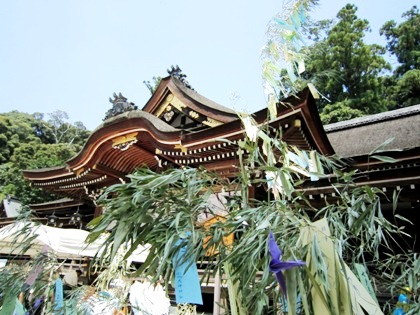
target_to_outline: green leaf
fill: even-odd
[[[374,290],[366,271],[366,267],[361,264],[358,263],[354,264],[355,274],[361,283],[364,287],[369,293],[374,301],[378,303]]]
[[[104,232],[100,231],[96,231],[94,232],[90,232],[86,239],[87,244],[88,243],[93,243],[97,238],[98,240],[99,236]]]
[[[95,228],[101,221],[103,217],[103,215],[99,215],[99,216],[93,219],[87,224],[87,228]]]
[[[115,232],[115,235],[112,250],[111,255],[111,259],[115,256],[119,248],[125,239],[127,235],[130,231],[127,227],[128,227],[128,225],[126,221],[120,221]]]
[[[369,154],[370,155],[375,154],[373,153],[378,153],[386,151],[388,151],[383,149],[389,144],[394,141],[395,137],[392,137],[386,140],[378,146],[372,150]]]
[[[304,283],[303,283],[301,275],[300,275],[296,278],[298,279],[298,283],[300,295],[302,299],[302,303],[304,312],[304,314],[309,314],[311,313],[308,299],[309,293],[310,292],[306,292]]]
[[[266,228],[270,226],[270,223],[269,218],[267,218],[263,220],[256,228],[256,230],[261,230]]]
[[[295,31],[295,26],[291,25],[287,22],[278,18],[274,17],[273,20],[277,22],[277,25],[281,28],[291,31]]]
[[[398,148],[388,149],[384,148],[391,143],[393,142],[394,138],[394,137],[388,139],[371,151],[368,155],[372,155],[377,153],[388,152],[399,152],[403,150]]]
[[[375,159],[388,163],[395,163],[399,161],[400,160],[395,159],[391,157],[380,155],[371,155],[370,157],[374,159]]]
[[[290,315],[296,315],[297,313],[297,283],[296,279],[297,273],[297,269],[295,268],[291,268],[293,269],[286,270],[284,273],[287,286],[287,293],[288,311]]]
[[[156,255],[156,249],[153,245],[149,250],[149,253],[145,261],[135,273],[136,276],[140,276],[146,269],[150,267],[151,262],[155,259]]]

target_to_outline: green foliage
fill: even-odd
[[[22,170],[59,166],[63,165],[65,161],[74,156],[77,152],[78,148],[72,145],[64,144],[43,144],[36,141],[35,142],[22,144],[14,150],[9,163],[3,163],[0,167],[0,184],[1,190],[4,195],[12,195],[19,199],[24,204],[29,204],[43,202],[52,200],[56,197],[39,188],[34,187],[30,187],[29,183],[23,178]]]
[[[387,48],[390,53],[396,56],[399,63],[394,71],[394,75],[385,82],[387,88],[386,92],[389,103],[388,108],[392,109],[420,104],[420,72],[419,68],[420,64],[420,17],[418,8],[415,6],[402,15],[406,20],[397,25],[395,21],[389,21],[384,24],[380,31],[381,35],[385,36],[387,40]]]
[[[352,105],[353,100],[347,100],[338,102],[331,104],[327,104],[324,108],[320,115],[321,119],[324,124],[329,124],[337,122],[351,119],[364,116],[364,114],[361,110],[352,108],[351,103]]]
[[[387,97],[389,100],[389,109],[393,109],[415,105],[420,104],[420,69],[414,69],[408,71],[398,78],[394,77],[389,78],[387,84]]]
[[[86,140],[90,133],[81,123],[77,122],[73,125],[65,122],[68,117],[65,112],[59,111],[50,114],[50,120],[47,122],[43,120],[44,116],[40,113],[36,113],[31,115],[15,111],[7,113],[0,114],[0,201],[7,195],[12,195],[19,199],[26,204],[46,201],[51,200],[53,196],[38,188],[30,187],[28,182],[23,178],[22,170],[61,166],[78,152]]]
[[[82,122],[75,122],[73,125],[65,121],[69,119],[67,112],[57,110],[52,113],[48,114],[49,117],[48,122],[48,128],[47,130],[54,140],[55,144],[62,143],[74,144],[82,146],[87,138],[91,134],[86,129]]]
[[[202,245],[203,235],[195,233],[197,217],[206,209],[206,201],[209,196],[214,181],[211,174],[193,169],[172,170],[159,175],[147,169],[141,169],[130,176],[131,182],[110,187],[98,201],[106,208],[104,215],[92,223],[93,228],[88,241],[93,241],[103,233],[107,231],[112,222],[118,222],[117,226],[111,230],[108,239],[106,252],[113,259],[121,245],[128,243],[128,250],[125,257],[128,257],[137,246],[151,244],[149,260],[140,271],[157,279],[162,276],[168,281],[171,274],[171,259],[179,245],[174,245],[189,232],[193,233],[187,245],[197,257],[204,252]],[[116,199],[125,204],[116,204]]]
[[[304,41],[300,30],[310,22],[308,12],[319,1],[315,0],[298,0],[296,1],[289,1],[285,2],[280,13],[273,17],[268,26],[268,40],[263,50],[263,75],[267,95],[274,95],[279,99],[284,98],[297,91],[296,81],[300,80],[300,76],[305,70],[304,54],[302,48]]]
[[[268,42],[263,51],[263,74],[266,92],[269,96],[269,108],[272,101],[270,95],[274,95],[279,99],[290,95],[308,85],[315,96],[321,95],[318,106],[323,123],[330,123],[354,118],[406,106],[410,106],[419,103],[419,85],[418,65],[419,55],[419,17],[417,6],[402,15],[407,19],[398,26],[393,20],[388,22],[381,28],[381,33],[388,39],[387,50],[397,56],[400,63],[392,77],[386,75],[392,68],[384,58],[385,48],[376,44],[367,45],[364,41],[364,36],[370,30],[368,21],[357,17],[357,7],[349,3],[338,12],[336,20],[325,20],[312,23],[307,15],[310,6],[317,3],[310,1],[291,1],[281,15],[275,16],[268,26]],[[302,31],[307,31],[307,36],[314,44],[305,47]]]
[[[20,146],[14,153],[10,160],[14,165],[16,167],[22,170],[31,169],[59,166],[63,164],[63,162],[73,157],[79,148],[76,146],[63,143],[57,144],[28,143]]]
[[[396,87],[395,99],[399,107],[403,107],[420,104],[420,69],[414,69],[406,72],[398,81]]]
[[[410,288],[411,294],[409,311],[406,315],[413,314],[420,314],[420,303],[418,300],[418,295],[420,291],[420,260],[419,253],[409,252],[408,253],[393,255],[388,255],[388,257],[380,267],[379,274],[381,277],[380,279],[386,281],[387,287],[396,300],[401,291],[405,288]],[[388,311],[393,309],[393,303],[388,303],[387,307]],[[415,300],[417,295],[417,301]]]
[[[355,117],[361,113],[365,115],[385,111],[388,106],[383,98],[384,89],[383,80],[380,76],[385,70],[390,70],[390,66],[382,56],[385,52],[384,48],[378,45],[366,45],[363,40],[365,33],[370,30],[368,20],[360,19],[356,16],[357,8],[353,5],[348,4],[338,12],[336,24],[330,21],[321,23],[311,31],[312,35],[320,40],[308,49],[306,72],[306,78],[316,77],[316,88],[326,97],[318,103],[322,114],[328,103],[327,99],[331,102],[334,109],[326,108],[328,112],[325,116],[331,121]],[[317,73],[322,73],[325,69],[329,69],[331,73],[336,75],[319,77]],[[341,102],[339,106],[335,106],[336,102]],[[330,113],[334,111],[333,118]]]
[[[33,297],[45,297],[51,288],[51,283],[49,278],[52,273],[50,268],[56,263],[56,258],[51,253],[41,253],[33,258],[25,262],[9,259],[8,266],[0,270],[0,281],[2,284],[0,288],[0,304],[5,310],[11,303],[13,312],[15,302],[20,292],[24,293],[27,298],[30,294],[29,290],[31,290]],[[30,285],[26,284],[31,273],[34,269],[41,269],[34,283]],[[33,299],[30,303],[34,303]]]
[[[152,83],[148,80],[143,81],[143,85],[144,83],[151,94],[152,95],[153,95],[159,85],[162,78],[163,77],[157,76],[159,77],[154,77],[152,78],[153,82]]]
[[[8,113],[0,114],[0,163],[8,162],[14,151],[20,144],[35,141],[50,143],[48,137],[45,136],[45,129],[38,119],[31,115],[14,111]]]
[[[240,148],[248,154],[241,156],[240,174],[227,185],[224,180],[203,170],[189,168],[172,170],[159,174],[147,169],[140,169],[130,176],[131,182],[110,187],[98,202],[104,207],[104,214],[92,222],[89,240],[93,241],[105,233],[107,240],[101,258],[105,263],[112,261],[123,247],[127,246],[126,259],[137,246],[151,246],[148,257],[134,275],[141,276],[152,276],[154,280],[163,279],[167,285],[173,276],[172,260],[181,246],[186,246],[186,256],[198,262],[208,261],[212,263],[200,266],[205,269],[204,281],[217,272],[229,274],[229,295],[235,299],[231,311],[238,314],[258,314],[277,313],[284,305],[283,295],[268,267],[270,259],[267,244],[268,232],[272,230],[283,253],[282,261],[304,259],[310,266],[285,273],[288,280],[289,311],[298,314],[297,295],[301,297],[305,314],[315,313],[321,305],[333,314],[339,309],[348,308],[355,310],[355,297],[350,299],[342,293],[335,296],[329,280],[331,276],[346,279],[341,273],[346,262],[351,268],[355,264],[380,264],[379,249],[382,244],[390,245],[392,234],[399,232],[398,228],[385,219],[381,211],[380,200],[381,191],[367,186],[355,187],[352,179],[355,174],[344,171],[344,162],[336,158],[325,158],[313,152],[304,152],[281,141],[279,137],[268,137],[268,131],[257,130],[257,135],[239,143]],[[324,206],[313,205],[301,188],[304,178],[324,176],[323,171],[334,179],[338,198],[335,202]],[[301,242],[302,229],[309,228],[317,218],[326,218],[331,232],[330,245],[336,253],[334,274],[333,276],[323,247],[315,239],[307,244]],[[209,197],[217,191],[229,190],[234,192],[230,201],[224,203],[225,217],[209,228],[197,222],[200,215],[209,211]],[[267,190],[266,199],[248,199],[248,185],[264,186]],[[236,236],[232,245],[228,247],[222,238],[232,234]],[[344,279],[339,286],[352,287]],[[321,300],[312,300],[316,290]],[[316,170],[307,166],[305,162],[317,166]],[[209,247],[215,255],[207,256]],[[304,162],[297,164],[296,155]],[[255,130],[247,125],[247,133]]]
[[[394,72],[397,77],[400,77],[410,70],[419,69],[420,67],[420,16],[417,6],[413,6],[409,11],[405,12],[402,16],[406,20],[398,25],[392,20],[385,23],[380,30],[380,34],[385,36],[387,41],[387,49],[396,56],[399,63],[400,63]]]

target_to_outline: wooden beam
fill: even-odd
[[[74,207],[81,206],[84,204],[82,203],[74,203],[70,204],[67,204],[53,205],[45,207],[40,207],[42,206],[36,207],[29,207],[33,210],[37,212],[40,211],[48,211],[52,210],[65,209]]]
[[[100,172],[109,176],[119,179],[123,179],[125,178],[127,174],[124,173],[113,169],[107,166],[99,164],[95,164],[92,168],[92,169]]]

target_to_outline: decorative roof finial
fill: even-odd
[[[106,120],[110,118],[120,114],[129,111],[136,110],[138,109],[136,105],[135,104],[131,102],[127,102],[127,98],[122,95],[121,92],[117,95],[114,91],[113,95],[114,99],[113,100],[110,96],[109,101],[113,104],[112,108],[107,111],[103,120]]]
[[[174,68],[173,64],[170,69],[167,69],[168,74],[173,77],[177,79],[186,87],[192,90],[194,90],[186,79],[187,76],[183,73],[182,72],[182,71],[177,64]]]

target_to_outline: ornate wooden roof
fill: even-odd
[[[36,186],[71,199],[31,206],[39,216],[57,214],[62,223],[70,226],[71,214],[82,213],[84,220],[94,214],[94,207],[89,207],[105,187],[128,180],[127,176],[137,168],[145,166],[158,171],[168,167],[201,166],[227,177],[235,176],[238,170],[238,154],[247,154],[239,151],[238,142],[246,137],[241,121],[236,113],[200,95],[182,80],[170,76],[163,79],[142,110],[138,110],[121,95],[114,95],[114,102],[121,110],[109,111],[118,115],[108,118],[95,129],[80,152],[62,166],[53,168],[23,171],[24,176]],[[354,168],[360,173],[355,185],[371,185],[380,188],[391,201],[394,190],[400,191],[399,213],[417,223],[414,210],[420,209],[419,195],[420,185],[419,107],[361,118],[323,127],[318,114],[315,102],[309,90],[305,89],[296,96],[290,97],[277,103],[277,117],[269,119],[268,110],[264,109],[253,114],[254,120],[261,126],[269,126],[272,132],[281,131],[283,140],[302,149],[315,150],[325,155],[339,154],[352,159]],[[313,202],[323,203],[326,199],[333,201],[336,193],[331,184],[332,178],[306,183],[301,187]],[[380,160],[373,161],[369,154],[379,143],[394,135],[396,140],[390,149],[398,148],[404,150],[384,153],[397,159],[398,163],[388,164]],[[392,205],[384,202],[383,209]],[[390,207],[388,214],[393,214]]]
[[[172,167],[190,166],[196,167],[201,165],[212,171],[216,171],[225,176],[231,176],[237,172],[238,156],[238,141],[245,138],[241,120],[236,113],[202,96],[174,77],[170,76],[163,79],[157,89],[142,110],[127,111],[106,120],[94,131],[79,154],[68,161],[62,167],[23,171],[24,176],[36,186],[76,200],[94,200],[102,188],[128,180],[126,175],[143,166],[156,170]],[[316,150],[327,155],[334,153],[321,124],[314,99],[307,89],[297,95],[284,100],[278,104],[277,117],[271,120],[267,120],[268,114],[266,109],[254,113],[254,120],[261,125],[268,125],[274,130],[281,130],[284,140],[303,149]]]
[[[170,76],[162,79],[156,90],[144,107],[143,111],[148,112],[159,118],[174,127],[184,130],[184,132],[192,132],[212,128],[237,119],[238,117],[236,112],[208,99],[201,95],[177,78]]]

